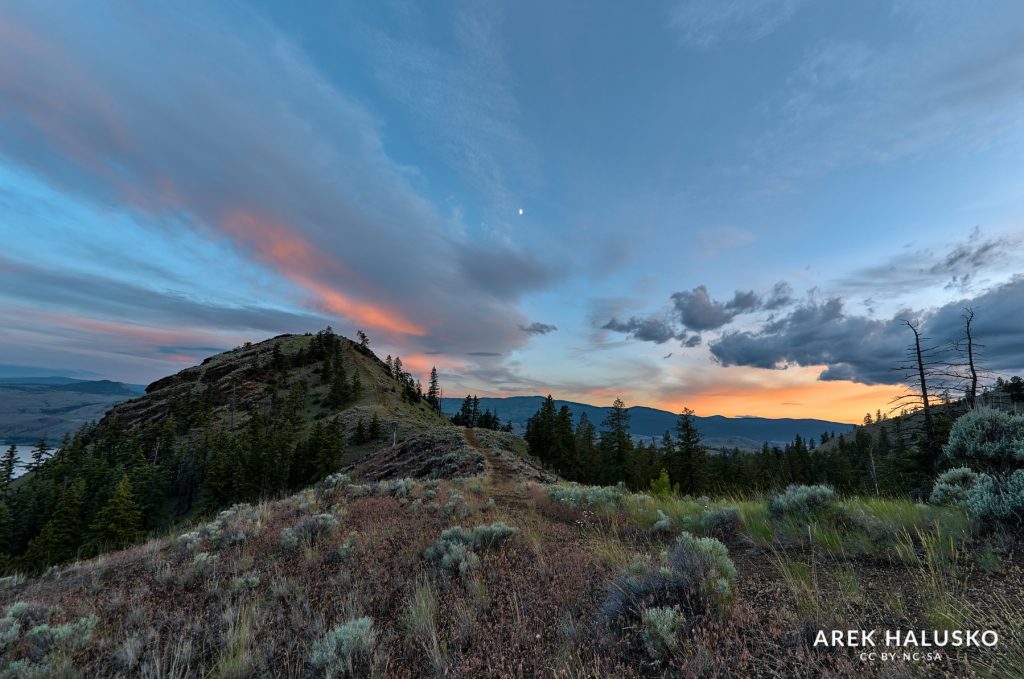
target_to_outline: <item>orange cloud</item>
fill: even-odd
[[[236,209],[223,220],[222,227],[231,237],[253,249],[262,260],[272,265],[289,280],[316,296],[318,309],[343,316],[364,327],[400,334],[419,336],[426,335],[426,329],[407,318],[399,311],[384,305],[356,300],[327,284],[317,280],[317,276],[344,273],[341,263],[330,259],[315,251],[309,243],[282,224]]]

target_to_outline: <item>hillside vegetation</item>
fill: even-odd
[[[60,443],[60,449],[50,460],[39,460],[25,477],[13,482],[0,503],[0,569],[35,571],[70,559],[128,545],[146,535],[201,514],[208,514],[240,501],[257,501],[302,488],[369,452],[446,422],[425,400],[407,374],[396,375],[367,348],[328,331],[310,335],[286,335],[224,353],[150,385],[145,395],[114,406],[98,424],[89,424]]]
[[[391,478],[372,482],[337,473],[289,498],[231,507],[211,520],[140,546],[51,570],[40,578],[11,577],[1,582],[6,671],[13,676],[315,677],[490,676],[724,676],[1017,676],[1024,663],[1020,557],[974,546],[969,516],[959,509],[917,505],[904,500],[839,498],[826,489],[800,488],[753,501],[631,493],[620,488],[521,480],[524,469],[535,468],[509,434],[465,430],[463,442],[484,464],[446,479]],[[933,660],[865,663],[856,648],[815,648],[818,629],[998,629],[998,648],[948,648]]]
[[[708,455],[687,411],[659,448],[633,447],[626,410],[617,402],[599,430],[585,421],[580,439],[569,414],[548,399],[531,420],[526,440],[492,429],[452,426],[393,361],[381,362],[366,347],[327,332],[312,336],[285,336],[232,351],[150,386],[146,396],[122,405],[4,493],[15,513],[4,519],[24,551],[8,553],[7,576],[0,579],[0,676],[279,677],[851,677],[1020,677],[1024,671],[1024,564],[1019,547],[1024,531],[1024,417],[979,406],[946,426],[939,469],[916,467],[912,437],[887,458],[915,470],[920,499],[906,498],[896,477],[891,488],[870,488],[879,434],[860,427],[850,443],[788,446],[734,458]],[[819,643],[834,630],[895,630],[923,641],[876,650],[897,653],[891,660],[864,659],[859,647]],[[762,483],[730,493],[736,463],[752,464]],[[996,642],[963,646],[947,641],[962,630],[990,631]],[[814,474],[833,474],[865,450],[871,454],[845,470],[847,485],[817,483]],[[607,478],[612,482],[565,482],[552,469]]]

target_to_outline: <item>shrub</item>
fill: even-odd
[[[400,498],[408,496],[415,486],[415,481],[409,477],[395,480],[392,492],[393,495]]]
[[[617,486],[583,486],[573,483],[548,486],[548,496],[551,500],[573,508],[585,505],[591,508],[620,508],[624,505],[625,488],[621,484]]]
[[[369,659],[376,642],[376,635],[372,618],[362,617],[335,627],[313,645],[309,657],[309,665],[314,675],[327,677],[340,676],[356,676],[355,667],[356,661]]]
[[[743,527],[739,511],[735,507],[715,510],[709,510],[697,515],[686,516],[683,520],[683,527],[689,532],[720,537],[725,537],[736,533]]]
[[[479,559],[471,547],[464,543],[447,541],[442,539],[433,544],[425,551],[424,556],[427,560],[433,563],[443,572],[457,573],[463,577],[476,568],[479,563]]]
[[[641,615],[641,638],[650,657],[655,660],[662,660],[676,653],[679,645],[679,635],[685,623],[684,619],[677,609],[668,607],[644,608]]]
[[[929,500],[930,504],[949,506],[966,507],[968,491],[977,483],[978,475],[968,467],[959,467],[945,472],[937,479]]]
[[[21,626],[17,620],[11,617],[5,617],[0,620],[0,652],[3,652],[7,646],[17,640],[21,630]]]
[[[936,481],[931,498],[932,503],[963,506],[975,521],[976,526],[988,528],[1001,526],[1024,527],[1024,417],[988,408],[977,408],[959,417],[954,424],[942,452],[948,461],[962,465],[942,474]]]
[[[943,452],[946,458],[955,463],[959,462],[977,471],[983,471],[991,473],[1004,472],[1024,466],[1024,416],[1012,415],[1003,411],[981,407],[968,412],[958,418],[952,428]]]
[[[834,506],[836,502],[835,492],[828,486],[820,485],[807,486],[794,484],[789,486],[784,493],[776,495],[769,499],[767,506],[769,512],[774,518],[789,517],[810,517],[820,514]]]
[[[663,510],[659,509],[657,511],[658,519],[653,525],[651,529],[654,532],[669,532],[671,529],[671,521],[669,515],[668,517]]]
[[[519,530],[498,521],[490,525],[481,525],[471,530],[456,526],[443,531],[439,539],[425,551],[424,556],[427,560],[434,563],[443,572],[455,572],[464,577],[467,573],[476,568],[479,562],[475,550],[496,549]]]
[[[338,547],[330,552],[328,556],[328,561],[334,563],[346,560],[351,554],[355,548],[358,537],[358,533],[354,531],[350,531]]]
[[[994,523],[1008,526],[1019,527],[1024,526],[1024,469],[1013,472],[1007,479],[998,479],[985,473],[977,475],[976,482],[966,493],[966,507],[969,513],[983,525]]]
[[[637,573],[624,572],[612,584],[599,612],[599,619],[606,625],[619,631],[643,626],[644,610],[652,608],[675,608],[678,616],[672,627],[677,630],[690,626],[700,617],[720,617],[731,599],[736,570],[724,545],[712,538],[696,538],[684,531],[667,555],[663,564],[650,564]]]
[[[280,534],[280,540],[282,547],[288,550],[295,550],[301,545],[313,546],[319,538],[336,530],[338,526],[338,521],[332,514],[318,514],[311,516],[305,517],[292,527],[283,529]]]
[[[674,568],[701,568],[706,582],[712,586],[712,594],[723,604],[732,598],[732,589],[737,575],[737,571],[725,545],[716,539],[709,537],[695,537],[687,532],[682,532],[677,539],[675,547],[668,555],[668,563]],[[695,553],[702,558],[694,560]]]
[[[58,649],[66,653],[72,653],[83,647],[87,643],[98,620],[97,616],[89,616],[80,619],[75,622],[51,627],[46,624],[39,625],[33,628],[26,634],[25,639],[29,646],[28,654],[34,661],[44,660],[49,654]]]

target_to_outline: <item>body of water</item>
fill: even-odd
[[[18,461],[18,465],[14,473],[15,478],[21,475],[25,472],[25,466],[31,462],[31,453],[34,447],[33,445],[16,445]],[[10,446],[10,443],[5,443],[0,452],[5,453]],[[57,449],[51,449],[50,454],[51,456]]]

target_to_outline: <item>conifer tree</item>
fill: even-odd
[[[700,434],[696,428],[693,417],[694,413],[687,407],[680,412],[677,422],[675,448],[673,461],[667,465],[673,485],[677,484],[683,494],[697,494],[703,492],[707,486],[707,454],[702,444]]]
[[[375,441],[383,438],[383,428],[377,412],[374,412],[370,422],[368,434],[370,439]]]
[[[352,441],[354,445],[360,445],[366,442],[366,436],[367,436],[363,417],[361,416],[357,419],[357,424],[354,432]]]
[[[30,464],[30,470],[36,470],[40,468],[49,455],[51,449],[48,445],[46,439],[42,438],[37,443],[33,449],[31,455],[32,462]]]
[[[100,509],[90,527],[92,531],[92,544],[99,550],[119,549],[129,545],[139,537],[141,522],[140,512],[135,500],[132,487],[127,474],[124,474],[116,486],[107,504]]]
[[[623,401],[617,397],[614,402],[607,416],[602,424],[603,428],[601,433],[600,440],[603,461],[602,482],[609,484],[614,484],[624,480],[626,476],[627,461],[633,452],[633,445],[629,430],[629,414]]]
[[[0,493],[5,496],[14,477],[14,473],[17,465],[17,448],[15,444],[11,444],[0,463]]]
[[[432,367],[429,379],[429,385],[426,398],[429,405],[437,412],[441,412],[441,391],[438,374],[436,367]]]

